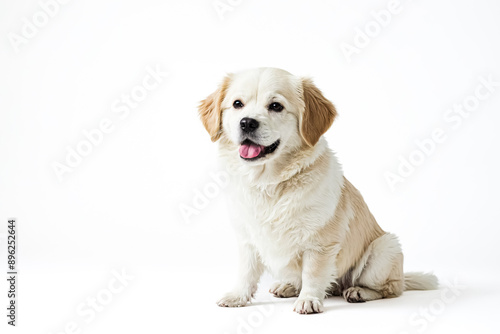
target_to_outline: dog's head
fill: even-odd
[[[305,147],[313,147],[332,124],[336,115],[336,111],[332,103],[324,97],[320,90],[314,85],[310,79],[297,77],[283,70],[272,68],[260,68],[226,76],[217,90],[202,101],[199,107],[199,111],[203,124],[214,142],[222,138],[237,146],[239,155],[242,161],[249,164],[262,164],[274,159],[284,152],[290,152]]]

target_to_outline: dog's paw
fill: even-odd
[[[364,289],[360,287],[351,287],[343,291],[343,296],[347,302],[352,303],[356,303],[365,302],[366,300],[364,297]]]
[[[294,311],[300,314],[322,313],[323,311],[323,302],[318,298],[301,298],[299,297],[295,303],[294,306]]]
[[[283,298],[296,297],[298,296],[300,291],[291,284],[290,283],[276,282],[275,283],[274,282],[269,290],[270,294],[271,293],[276,297]]]
[[[239,293],[230,292],[223,296],[217,303],[218,306],[223,307],[242,307],[246,305],[250,300],[251,297],[246,295],[238,294]]]

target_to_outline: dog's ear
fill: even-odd
[[[304,141],[311,147],[315,145],[323,134],[329,129],[337,115],[335,107],[329,100],[324,97],[322,93],[309,78],[302,79],[303,95],[303,99],[305,104],[305,108],[300,120],[300,133]]]
[[[205,128],[209,134],[213,142],[217,141],[220,138],[222,130],[222,113],[221,104],[225,96],[228,87],[230,82],[230,77],[226,76],[215,92],[214,92],[201,102],[198,108],[199,114],[202,122]]]

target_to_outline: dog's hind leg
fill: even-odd
[[[349,302],[361,302],[383,298],[394,297],[401,295],[404,289],[403,258],[401,247],[395,235],[387,233],[372,242],[368,247],[365,253],[355,268],[352,273],[352,285],[344,287],[343,294],[344,298]]]

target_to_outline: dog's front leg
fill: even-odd
[[[334,280],[336,275],[335,264],[335,251],[323,251],[307,250],[303,253],[302,262],[302,289],[294,306],[294,311],[301,314],[318,313],[323,312],[323,300],[326,294],[326,290],[331,285]]]
[[[240,248],[240,252],[239,271],[236,285],[233,289],[217,302],[218,305],[222,307],[241,307],[246,305],[250,301],[257,289],[258,283],[263,271],[264,267],[256,250],[252,245],[245,243]]]

